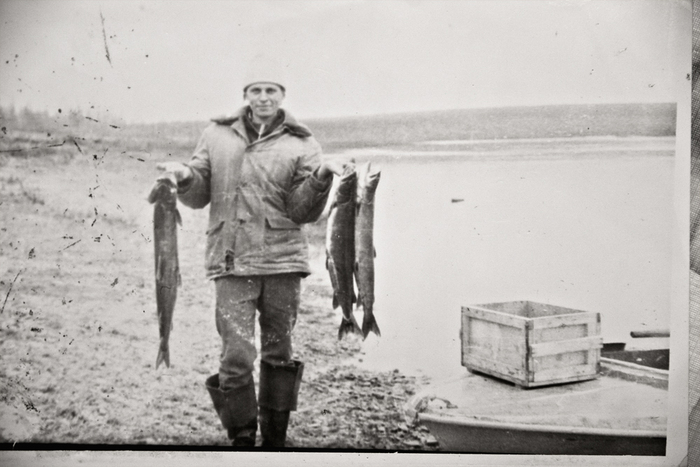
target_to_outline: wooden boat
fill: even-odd
[[[406,418],[426,425],[445,451],[475,453],[518,454],[602,455],[637,455],[644,456],[665,455],[668,381],[668,370],[651,368],[635,363],[640,357],[626,358],[632,362],[602,356],[599,376],[592,380],[527,389],[488,375],[467,372],[455,378],[431,385],[415,395],[405,406]],[[645,359],[659,359],[647,352]]]

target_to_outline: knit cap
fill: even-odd
[[[259,54],[252,59],[249,65],[244,81],[244,93],[250,85],[263,82],[276,84],[280,86],[284,92],[285,88],[286,78],[286,69],[276,60],[263,54]]]

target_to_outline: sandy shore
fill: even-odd
[[[0,215],[3,220],[0,230],[0,400],[1,408],[0,439],[4,442],[85,444],[195,446],[222,450],[228,443],[203,384],[206,377],[218,370],[219,342],[214,323],[212,287],[204,278],[202,249],[207,212],[182,209],[183,225],[179,238],[182,279],[171,337],[171,367],[155,370],[158,338],[154,291],[151,208],[144,199],[156,175],[155,162],[172,158],[166,153],[132,153],[85,142],[52,155],[37,151],[0,155]],[[341,313],[330,308],[330,285],[325,270],[318,270],[305,280],[301,310],[295,334],[295,354],[307,364],[297,412],[290,423],[289,439],[298,448],[409,450],[435,450],[439,448],[425,428],[405,425],[400,408],[420,382],[396,371],[370,372],[355,366],[362,343],[358,339],[336,340]],[[325,223],[309,226],[313,255],[323,255],[320,239]]]

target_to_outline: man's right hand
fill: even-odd
[[[173,174],[177,180],[178,184],[189,181],[193,176],[192,170],[186,164],[179,162],[163,162],[156,165],[158,170],[165,172],[169,172]]]

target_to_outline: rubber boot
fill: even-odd
[[[244,386],[225,391],[219,390],[219,375],[215,374],[206,379],[206,386],[222,424],[233,446],[244,447],[254,447],[257,428],[257,408],[254,382]]]
[[[259,413],[262,442],[262,447],[282,448],[285,446],[287,429],[291,411],[296,410],[298,394],[303,372],[303,362],[294,360],[288,365],[274,365],[261,361],[260,374],[259,403],[260,409]]]

